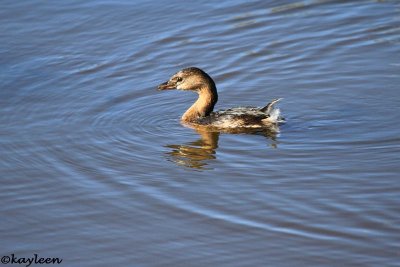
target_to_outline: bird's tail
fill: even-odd
[[[270,116],[267,118],[268,122],[276,123],[283,122],[284,120],[280,115],[280,111],[279,109],[274,107],[275,104],[281,100],[283,99],[282,98],[276,99],[273,100],[264,107],[259,110]]]
[[[273,100],[264,107],[259,110],[261,111],[269,115],[270,115],[274,108],[274,105],[281,100],[283,99],[282,98],[276,99]]]

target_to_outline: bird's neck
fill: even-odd
[[[216,88],[214,84],[209,84],[211,85],[206,85],[200,88],[198,91],[199,96],[197,100],[183,115],[181,119],[185,122],[193,122],[200,118],[209,116],[212,111],[218,99],[218,96]]]

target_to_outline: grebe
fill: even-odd
[[[197,100],[183,115],[181,119],[182,122],[193,126],[206,126],[219,129],[260,128],[276,127],[278,123],[283,122],[283,118],[281,118],[279,109],[275,109],[274,106],[280,99],[274,99],[264,107],[260,108],[254,107],[240,107],[223,110],[217,112],[213,112],[214,107],[218,99],[217,89],[213,79],[207,73],[200,69],[195,67],[190,67],[181,70],[172,76],[167,82],[163,83],[158,86],[158,90],[168,90],[175,89],[187,91],[193,91],[197,92],[199,96]]]

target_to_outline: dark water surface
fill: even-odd
[[[206,1],[119,1],[2,1],[0,12],[0,204],[0,255],[59,257],[63,259],[62,266],[400,266],[400,1],[220,1],[213,3]],[[276,136],[197,132],[181,125],[178,118],[195,99],[195,94],[175,91],[157,92],[156,86],[182,67],[197,66],[206,70],[216,81],[221,96],[216,109],[250,105],[263,106],[272,98],[283,97],[280,107],[287,121]]]

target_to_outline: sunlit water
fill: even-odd
[[[0,185],[0,255],[61,257],[65,266],[399,266],[400,258],[400,87],[400,1],[219,1],[215,3],[207,1],[121,1],[2,1],[0,12]],[[286,121],[278,134],[230,134],[214,132],[197,132],[180,124],[179,118],[195,99],[195,94],[176,91],[158,92],[155,87],[181,68],[190,66],[202,67],[215,79],[219,92],[218,109],[240,106],[263,106],[273,98],[283,98],[279,106]]]

